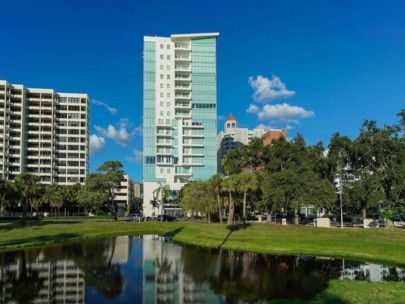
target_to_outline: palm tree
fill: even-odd
[[[236,175],[236,179],[238,180],[239,187],[238,187],[243,193],[243,221],[245,225],[246,223],[246,204],[247,192],[251,190],[257,190],[258,186],[257,176],[253,173],[243,172]]]
[[[221,224],[223,223],[222,216],[221,199],[220,194],[223,187],[224,179],[222,174],[216,174],[212,176],[209,181],[211,186],[215,193],[217,197],[218,213],[219,219]]]
[[[62,192],[64,204],[64,215],[66,218],[67,213],[66,211],[77,199],[76,200],[77,195],[81,188],[81,184],[77,183],[79,184],[71,185],[67,185],[62,187]]]
[[[51,207],[54,207],[55,209],[55,217],[56,215],[56,209],[58,210],[58,214],[60,217],[60,208],[63,204],[63,198],[61,186],[53,184],[49,187],[50,203]]]
[[[15,181],[15,186],[17,190],[20,194],[24,202],[23,205],[23,211],[21,221],[21,225],[25,227],[26,219],[26,215],[28,206],[36,196],[38,196],[40,188],[38,182],[37,184],[38,178],[35,176],[27,173],[23,173],[16,176]]]
[[[232,175],[227,177],[224,181],[224,186],[229,195],[229,208],[227,224],[229,225],[233,224],[235,209],[235,204],[233,194],[235,192],[238,185],[238,182],[234,175]]]
[[[170,189],[169,185],[165,185],[161,183],[159,183],[159,186],[153,192],[154,201],[159,201],[159,196],[161,199],[160,198],[161,211],[161,221],[163,221],[164,205],[168,196]]]

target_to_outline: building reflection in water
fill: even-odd
[[[0,271],[1,290],[0,303],[85,303],[85,283],[83,271],[71,260],[67,260],[49,261],[45,259],[43,254],[39,254],[33,261],[26,262],[25,254],[21,252],[16,258],[15,262],[2,267]]]
[[[207,284],[195,284],[193,280],[190,276],[186,275],[183,268],[184,262],[182,258],[182,252],[183,248],[170,242],[168,238],[157,236],[143,236],[143,269],[144,273],[143,278],[143,303],[147,304],[152,303],[214,303],[220,301]],[[197,263],[200,261],[194,261]]]
[[[294,299],[311,300],[328,287],[330,280],[343,279],[378,281],[405,281],[405,269],[399,267],[327,258],[304,256],[276,256],[176,245],[167,238],[159,236],[122,236],[100,239],[94,239],[54,245],[38,249],[0,253],[0,304],[7,303],[98,303],[107,301],[111,303],[197,303],[258,303],[277,299],[290,300]]]
[[[361,280],[365,280],[373,282],[386,281],[405,281],[405,269],[403,268],[385,265],[383,264],[364,263],[356,262],[346,262],[345,266],[345,260],[343,260],[342,265],[343,265],[342,269],[340,273],[340,279]]]

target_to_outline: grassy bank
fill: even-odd
[[[238,225],[231,227],[218,224],[207,224],[178,222],[172,223],[140,222],[84,221],[75,220],[67,221],[45,221],[30,222],[26,227],[21,228],[18,223],[0,223],[0,250],[4,250],[32,246],[37,246],[55,242],[90,237],[132,234],[169,234],[178,242],[207,247],[213,247],[233,250],[280,254],[300,254],[339,257],[380,262],[401,265],[405,265],[405,231],[401,230],[375,229],[353,229],[319,228],[299,226],[281,226],[261,224],[247,225]]]
[[[356,260],[366,260],[405,266],[405,231],[397,230],[373,229],[324,229],[311,227],[293,226],[279,226],[262,224],[228,227],[224,225],[180,222],[170,223],[148,222],[114,222],[100,219],[92,220],[81,220],[71,219],[67,221],[46,220],[29,222],[26,227],[21,228],[18,223],[0,223],[0,250],[9,250],[32,246],[39,246],[52,243],[82,238],[136,234],[164,234],[172,236],[177,242],[201,246],[262,253],[287,254],[299,254],[342,257]],[[330,287],[318,295],[316,300],[308,302],[304,301],[297,301],[296,303],[308,304],[335,303],[405,303],[405,289],[403,283],[383,282],[375,283],[337,280],[331,282]],[[291,303],[283,301],[273,303]]]

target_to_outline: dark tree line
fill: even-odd
[[[397,124],[378,127],[376,121],[364,121],[359,134],[354,140],[336,133],[332,137],[327,150],[321,142],[309,146],[302,135],[297,135],[291,141],[281,138],[273,141],[271,145],[264,146],[261,139],[254,139],[247,145],[238,150],[230,150],[222,161],[222,166],[227,176],[217,174],[207,181],[194,181],[183,188],[181,202],[184,210],[207,215],[218,215],[221,221],[224,214],[228,215],[227,224],[234,223],[235,213],[246,219],[246,209],[271,212],[281,212],[293,214],[297,224],[301,207],[311,207],[315,209],[333,212],[339,210],[338,191],[342,191],[345,210],[349,210],[354,213],[362,213],[366,218],[366,210],[372,208],[384,210],[388,213],[405,213],[405,140],[404,136],[405,110],[398,114],[399,120]]]
[[[27,212],[41,214],[47,212],[55,216],[61,216],[61,209],[64,215],[79,213],[80,211],[96,213],[102,211],[110,211],[117,220],[118,207],[115,198],[115,193],[119,190],[121,182],[123,178],[123,165],[118,161],[107,161],[96,170],[96,173],[88,174],[84,185],[79,184],[69,185],[60,185],[54,184],[46,185],[39,183],[38,177],[27,173],[18,174],[13,181],[5,181],[0,179],[0,212],[5,213],[17,210],[22,212],[21,223],[25,226]]]

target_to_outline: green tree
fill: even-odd
[[[241,158],[240,151],[238,150],[229,150],[224,157],[221,162],[221,165],[226,175],[230,175],[239,173],[242,169],[241,168],[241,164],[240,160]]]
[[[104,186],[105,190],[108,194],[108,207],[113,213],[115,221],[119,220],[118,219],[118,204],[115,200],[116,192],[120,190],[121,182],[124,177],[123,166],[121,162],[117,161],[108,161],[97,168],[97,172],[102,174],[104,178]]]
[[[212,222],[211,221],[211,213],[215,212],[217,208],[217,204],[215,194],[211,189],[211,183],[208,181],[192,181],[183,188],[182,191],[181,205],[184,212],[190,212],[195,215],[204,214],[207,218],[208,223]]]
[[[5,208],[10,207],[15,200],[17,196],[17,194],[15,190],[15,188],[11,182],[0,179],[0,213],[4,213]]]
[[[239,191],[243,192],[243,223],[246,224],[246,210],[247,192],[250,191],[256,191],[258,188],[258,181],[256,175],[257,174],[245,172],[242,172],[238,174],[234,177],[237,179],[239,187],[238,188]]]
[[[235,196],[236,190],[239,186],[239,182],[235,175],[232,175],[225,178],[224,183],[224,190],[229,193],[228,194],[229,199],[228,200],[228,214],[227,225],[230,225],[234,223],[235,209]]]
[[[35,176],[27,173],[23,173],[16,176],[15,181],[14,179],[15,186],[21,197],[23,201],[23,209],[21,221],[21,225],[25,227],[26,221],[26,214],[29,206],[34,198],[38,196],[40,189],[38,182],[38,178]]]
[[[48,189],[50,197],[50,204],[52,209],[53,207],[54,211],[54,215],[56,216],[60,216],[60,209],[63,205],[63,201],[62,186],[54,184],[52,184]]]
[[[222,216],[222,211],[221,196],[221,192],[223,188],[224,179],[222,174],[214,174],[209,180],[210,185],[216,196],[217,200],[217,204],[219,220],[221,224],[223,223]]]
[[[97,173],[87,175],[85,184],[80,189],[77,194],[77,199],[80,204],[86,212],[98,211],[109,202],[108,194],[104,186],[104,175]]]
[[[64,204],[64,215],[66,218],[67,208],[70,208],[77,200],[77,195],[81,188],[81,184],[77,183],[78,184],[71,185],[67,185],[62,187],[62,193]]]

